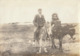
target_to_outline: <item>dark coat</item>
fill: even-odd
[[[38,15],[36,15],[33,21],[34,25],[37,27],[43,27],[45,23],[45,20],[43,14],[41,17]]]
[[[56,35],[58,31],[59,32],[60,32],[61,26],[61,21],[57,20],[53,21],[51,23],[52,26],[54,23],[54,27],[52,27],[51,31],[55,33]]]

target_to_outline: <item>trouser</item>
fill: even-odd
[[[42,27],[37,27],[36,31],[34,33],[34,39],[35,41],[39,41],[40,37],[40,34]]]

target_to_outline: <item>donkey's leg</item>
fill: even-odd
[[[56,48],[56,46],[54,42],[54,37],[52,40],[52,48]]]
[[[49,52],[47,50],[46,44],[47,46],[46,39],[44,42],[44,46],[43,47],[45,52]]]
[[[39,41],[39,52],[37,53],[41,53],[42,49],[41,51],[42,47],[42,38],[40,38]]]
[[[62,51],[62,39],[59,39],[59,50]]]
[[[75,38],[71,35],[70,34],[71,38],[69,39],[75,40]]]

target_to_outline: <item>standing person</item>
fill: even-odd
[[[33,21],[34,26],[36,27],[36,31],[34,33],[34,41],[37,41],[39,44],[40,37],[39,39],[40,33],[40,32],[45,23],[45,19],[43,15],[42,14],[42,9],[38,9],[38,13],[35,17]]]

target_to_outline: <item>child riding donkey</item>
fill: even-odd
[[[54,42],[54,39],[59,39],[59,50],[63,51],[62,50],[62,41],[65,35],[66,36],[67,34],[70,35],[73,40],[74,40],[73,36],[75,35],[75,31],[74,27],[76,26],[70,25],[63,26],[62,27],[61,22],[59,19],[57,14],[55,12],[52,16],[51,29],[52,27],[51,34],[52,45],[52,49],[53,47],[56,48],[56,46]]]
[[[59,19],[57,14],[55,12],[53,15],[52,13],[52,17],[51,28],[52,28],[51,31],[52,35],[51,33],[52,46],[53,49],[53,47],[56,48],[54,41],[54,39],[60,37],[61,35],[61,21]],[[61,44],[58,45],[63,46]],[[61,39],[60,42],[62,41]],[[60,48],[61,48],[61,47],[60,46]]]

